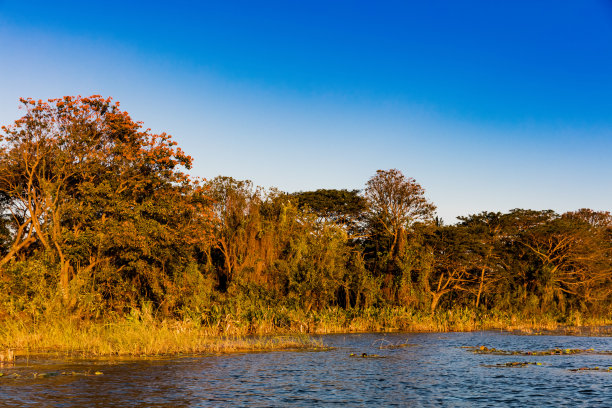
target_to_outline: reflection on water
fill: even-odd
[[[612,372],[594,371],[569,371],[581,367],[612,367],[612,357],[608,355],[515,356],[475,354],[461,347],[483,345],[505,350],[542,350],[556,348],[612,350],[612,337],[518,336],[492,332],[473,333],[413,334],[360,334],[323,336],[323,342],[337,348],[327,352],[272,352],[150,360],[103,362],[81,361],[59,362],[55,361],[17,362],[16,366],[0,368],[0,406],[99,407],[121,406],[130,407],[280,406],[318,406],[337,405],[360,406],[572,406],[610,406],[612,402]],[[543,363],[512,367],[490,367],[514,361]],[[407,347],[378,349],[379,345],[410,343]],[[377,354],[385,358],[350,357],[351,352],[359,356],[363,353]],[[33,373],[53,373],[58,375],[36,379]],[[92,375],[96,371],[101,371],[104,375]]]

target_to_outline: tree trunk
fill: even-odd
[[[483,290],[484,282],[484,277],[486,268],[483,267],[481,270],[480,281],[479,287],[477,295],[476,303],[475,305],[477,309],[479,307],[481,295]]]
[[[432,295],[431,309],[431,314],[433,315],[439,303],[439,301],[441,297],[445,292],[434,292]]]
[[[431,311],[432,315],[435,311],[439,303],[441,297],[445,294],[451,291],[450,289],[446,288],[446,283],[443,287],[442,284],[442,277],[441,275],[440,280],[440,281],[438,285],[438,289],[435,291],[429,291],[432,295]]]
[[[65,259],[62,253],[60,253],[60,288],[62,296],[62,299],[65,305],[69,304],[70,298],[69,287],[70,275],[71,267],[69,261]]]
[[[26,238],[22,240],[25,230],[30,223],[28,220],[27,222],[19,226],[13,243],[9,251],[0,261],[0,269],[6,264],[22,249],[26,248],[36,240],[32,236],[30,231]]]

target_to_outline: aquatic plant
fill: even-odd
[[[582,367],[578,368],[568,369],[568,371],[576,372],[589,371],[611,372],[612,372],[612,367],[602,368],[595,366],[597,367]]]
[[[376,354],[368,354],[364,352],[360,354],[358,353],[351,353],[350,352],[349,357],[368,358],[385,358],[385,356],[383,356]]]
[[[404,342],[401,342],[393,343],[385,339],[380,339],[373,342],[372,346],[377,348],[380,349],[399,349],[407,347],[412,347],[417,345],[415,344],[408,343]]]
[[[527,362],[510,362],[494,364],[481,364],[482,367],[496,368],[517,367],[524,367],[533,365],[537,366],[541,366],[542,364],[543,363],[535,362],[529,362],[525,361]]]
[[[549,355],[570,355],[581,354],[604,355],[612,355],[612,351],[606,350],[594,350],[593,348],[585,349],[574,349],[568,348],[564,349],[558,348],[543,350],[525,351],[527,350],[506,350],[491,348],[484,346],[470,346],[466,347],[462,347],[470,350],[476,354],[510,355],[538,356]]]

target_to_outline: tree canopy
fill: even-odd
[[[69,283],[76,275],[89,273],[98,265],[117,270],[143,290],[155,291],[163,279],[157,271],[172,271],[178,261],[185,262],[190,248],[206,241],[207,233],[206,224],[210,216],[203,207],[206,198],[200,185],[180,169],[189,169],[192,161],[167,134],[154,134],[144,129],[108,97],[66,97],[45,102],[26,99],[21,100],[25,114],[12,125],[4,127],[0,147],[0,187],[8,214],[7,223],[14,234],[0,262],[4,264],[21,252],[40,250],[59,263],[60,289],[68,300]]]
[[[444,225],[435,218],[435,207],[420,184],[397,169],[379,170],[365,183],[365,190],[321,189],[290,194],[254,186],[252,182],[224,176],[202,181],[187,174],[193,162],[167,134],[146,130],[110,98],[94,97],[67,97],[46,101],[22,99],[23,116],[2,129],[0,137],[0,319],[21,314],[56,313],[58,308],[83,318],[127,314],[139,308],[152,307],[162,316],[180,316],[225,328],[237,320],[247,325],[271,312],[276,326],[286,324],[288,310],[308,316],[335,308],[366,314],[392,307],[432,314],[461,308],[481,313],[549,314],[561,321],[574,313],[608,315],[612,307],[612,217],[609,212],[584,209],[558,214],[550,210],[515,209],[508,212],[484,212],[461,217],[456,225]]]

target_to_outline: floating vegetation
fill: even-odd
[[[612,351],[607,350],[601,351],[597,351],[592,348],[586,349],[575,349],[567,348],[565,349],[557,348],[545,350],[532,351],[518,350],[506,350],[493,348],[489,348],[485,346],[468,346],[463,348],[468,349],[477,354],[509,355],[535,356],[554,355],[570,355],[581,354],[604,355],[612,355]]]
[[[305,349],[304,351],[309,352],[324,352],[331,351],[336,349],[335,347],[325,346],[316,346]]]
[[[398,349],[408,347],[412,347],[417,346],[416,344],[402,343],[404,344],[390,345],[386,346],[382,346],[378,347],[381,349]]]
[[[33,377],[36,378],[44,378],[55,377],[61,375],[61,373],[59,372],[48,372],[46,373],[33,373]]]
[[[580,371],[593,371],[608,372],[612,372],[612,367],[602,368],[595,366],[597,367],[582,367],[573,369],[569,369],[569,371],[575,372]]]
[[[385,339],[380,339],[373,342],[372,346],[377,348],[380,349],[399,349],[407,347],[412,347],[417,346],[417,344],[405,343],[393,343]]]
[[[364,352],[364,353],[359,354],[353,353],[350,354],[349,357],[368,358],[385,358],[385,356],[383,356],[375,354],[368,354]]]
[[[539,362],[506,362],[508,363],[490,364],[483,364],[480,366],[487,367],[496,368],[517,367],[523,367],[531,365],[541,366],[543,364]]]
[[[23,374],[15,373],[8,374],[0,373],[0,377],[7,379],[18,379],[16,378],[26,379],[30,378],[39,379],[49,378],[63,376],[81,377],[100,376],[104,374],[102,371],[93,371],[95,372],[87,371],[83,372],[69,371],[53,371],[51,372],[41,372],[43,373],[35,372],[27,375]]]
[[[527,335],[531,336],[536,335],[549,335],[557,336],[561,335],[566,336],[578,336],[601,337],[607,337],[612,336],[612,326],[608,325],[600,326],[594,325],[596,326],[565,326],[553,328],[520,328],[508,331],[511,333],[518,335]]]

